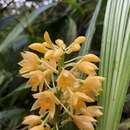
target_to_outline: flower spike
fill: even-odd
[[[58,38],[53,44],[48,32],[46,31],[44,34],[44,43],[34,43],[29,45],[29,48],[35,52],[25,51],[21,53],[23,60],[18,63],[22,67],[19,71],[23,78],[28,79],[27,84],[33,92],[33,97],[35,101],[32,106],[31,111],[37,110],[39,115],[34,115],[26,116],[21,124],[27,125],[28,130],[46,130],[59,129],[63,127],[63,122],[69,121],[73,121],[79,130],[94,130],[94,126],[96,123],[96,118],[102,116],[103,114],[101,110],[104,109],[100,106],[94,105],[89,104],[96,101],[96,97],[99,95],[102,90],[102,82],[105,78],[97,75],[98,67],[94,64],[100,62],[100,58],[93,54],[88,54],[84,56],[79,56],[68,61],[64,61],[66,54],[71,54],[71,53],[80,51],[81,45],[85,42],[86,38],[84,36],[80,36],[73,40],[71,44],[67,47],[63,40]],[[82,80],[81,75],[84,74],[84,78]],[[40,53],[36,54],[35,51]]]

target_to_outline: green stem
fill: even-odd
[[[81,58],[83,56],[79,56],[77,57],[76,57],[67,61],[63,62],[66,64],[70,63],[71,62]]]
[[[57,106],[56,111],[54,118],[54,123],[55,127],[54,128],[55,130],[59,130],[60,118],[60,106]],[[59,60],[58,63],[58,76],[59,76],[61,72],[64,65],[64,55],[62,55]],[[57,97],[60,98],[60,94],[58,89],[56,85],[55,87],[54,75],[52,77],[52,83],[54,88],[55,88]],[[61,104],[61,103],[60,102],[60,104]]]
[[[63,67],[64,67],[64,56],[63,54],[59,60],[58,66],[58,70],[59,74],[58,72],[59,75],[60,73],[61,72]]]

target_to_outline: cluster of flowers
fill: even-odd
[[[32,115],[26,116],[23,122],[24,125],[28,125],[28,130],[50,130],[54,128],[57,129],[63,126],[67,121],[73,121],[80,130],[94,130],[94,126],[96,122],[95,116],[96,118],[102,115],[101,111],[102,107],[94,105],[88,105],[92,102],[95,102],[96,98],[99,94],[102,89],[101,85],[104,78],[96,75],[97,66],[94,63],[100,62],[100,59],[96,55],[92,54],[88,54],[84,56],[80,56],[72,59],[68,61],[64,61],[64,55],[79,51],[80,50],[80,46],[85,40],[85,36],[80,36],[75,39],[67,48],[63,40],[57,39],[54,44],[50,38],[48,32],[44,32],[44,38],[45,42],[41,43],[34,43],[28,46],[29,48],[36,52],[40,53],[41,57],[35,53],[27,51],[21,53],[23,60],[18,64],[21,66],[20,73],[23,77],[29,79],[27,83],[31,88],[32,91],[37,92],[33,96],[36,100],[31,109],[32,110],[39,109],[39,115]],[[85,75],[85,79],[81,79],[81,74]]]

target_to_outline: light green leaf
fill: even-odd
[[[100,75],[105,77],[106,79],[103,84],[103,92],[99,99],[99,104],[104,107],[104,114],[100,120],[98,124],[98,129],[96,130],[117,130],[119,125],[119,123],[121,116],[125,98],[129,83],[130,69],[129,62],[130,64],[130,28],[130,2],[127,0],[108,0],[106,12],[105,17],[103,35],[102,41],[101,56]]]

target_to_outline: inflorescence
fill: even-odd
[[[48,130],[55,129],[57,130],[64,126],[68,121],[74,122],[77,127],[81,130],[93,130],[96,123],[96,118],[102,115],[101,111],[102,107],[101,106],[89,105],[95,103],[96,98],[102,90],[101,86],[104,79],[103,77],[97,75],[96,70],[97,72],[98,68],[94,63],[100,62],[100,58],[93,54],[89,54],[82,56],[77,57],[72,59],[68,61],[64,61],[64,56],[80,50],[80,46],[85,42],[85,37],[81,36],[77,37],[67,48],[63,40],[58,39],[53,43],[47,31],[44,34],[44,38],[45,42],[41,43],[34,43],[28,46],[33,52],[29,51],[25,51],[21,53],[23,60],[18,64],[21,66],[20,73],[23,77],[28,79],[27,85],[36,93],[32,95],[36,100],[32,106],[31,111],[38,109],[39,114],[35,115],[30,115],[25,117],[23,123],[24,125],[28,125],[28,130]],[[81,78],[83,74],[84,78]],[[39,57],[38,52],[40,55]]]

